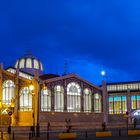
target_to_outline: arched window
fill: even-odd
[[[30,92],[28,87],[24,87],[20,92],[20,106],[19,104],[20,111],[31,111],[32,109],[32,94]]]
[[[32,68],[32,62],[31,58],[27,58],[26,63],[26,68]]]
[[[9,80],[8,80],[4,82],[2,88],[2,103],[9,105],[11,104],[11,99],[15,97],[15,92],[14,94],[15,90],[15,86],[13,81]]]
[[[43,70],[43,66],[41,62],[40,61],[40,65],[42,72]]]
[[[64,90],[62,86],[58,85],[56,87],[55,85],[54,92],[55,90],[54,95],[55,99],[55,103],[54,107],[55,111],[60,112],[62,112],[64,109]]]
[[[91,112],[92,108],[91,98],[92,100],[91,95],[91,90],[90,90],[86,88],[85,90],[84,88],[84,96],[83,94],[84,100],[84,112]]]
[[[39,64],[37,60],[35,58],[34,61],[34,67],[35,69],[39,69]]]
[[[95,94],[94,95],[94,112],[101,112],[101,95],[97,93]]]
[[[18,68],[19,59],[18,61],[17,59],[15,66],[15,68]]]
[[[68,84],[67,87],[67,111],[70,112],[80,112],[81,110],[81,90],[80,86],[76,83],[74,82],[72,82]]]
[[[24,68],[25,59],[21,59],[20,61],[19,68]]]
[[[41,92],[41,111],[51,111],[51,91],[47,89],[42,89]]]

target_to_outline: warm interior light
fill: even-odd
[[[0,110],[2,107],[2,102],[0,100]]]
[[[32,83],[29,87],[29,90],[32,91],[34,90],[34,85]]]
[[[44,85],[43,88],[45,90],[47,90],[47,86]]]
[[[45,83],[43,83],[43,90],[47,90],[47,85],[46,87]]]

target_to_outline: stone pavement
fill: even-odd
[[[50,134],[49,138],[47,137],[47,133],[43,133],[39,136],[41,137],[34,137],[36,136],[32,137],[29,137],[31,136],[27,133],[22,132],[24,133],[16,133],[13,138],[13,134],[12,133],[9,137],[9,134],[6,132],[4,132],[3,135],[3,139],[1,137],[0,139],[1,140],[58,140],[58,136],[57,138],[58,133],[53,134],[55,133]],[[116,136],[108,137],[100,138],[96,138],[95,135],[91,134],[93,135],[88,135],[86,138],[85,135],[81,134],[78,134],[78,138],[75,139],[78,140],[113,140],[111,139],[116,140],[140,140],[140,136],[128,136],[130,137],[126,136]],[[1,132],[0,135],[1,136]]]

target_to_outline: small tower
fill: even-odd
[[[68,73],[68,63],[66,61],[64,64],[64,74],[62,75],[67,75]]]
[[[24,56],[19,58],[16,62],[15,67],[16,68],[24,72],[26,72],[30,74],[34,75],[36,71],[39,75],[41,75],[43,74],[43,66],[41,61],[34,56],[33,56],[31,52],[27,52]]]

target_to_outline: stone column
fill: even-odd
[[[84,96],[83,98],[84,94],[84,92],[83,94],[84,90],[83,84],[82,81],[80,85],[81,89],[81,112],[85,111],[84,110]]]
[[[131,112],[131,98],[130,89],[128,89],[127,92],[127,110],[129,113],[128,118],[128,122],[129,124],[132,123],[131,118],[129,116]]]
[[[35,91],[34,89],[35,93],[35,108],[34,113],[35,117],[34,115],[35,119],[36,131],[36,137],[39,137],[40,135],[40,85],[39,76],[37,72],[36,73],[33,80],[33,84],[35,87]]]
[[[93,88],[91,91],[92,92],[91,97],[92,103],[91,101],[92,105],[92,112],[94,112],[94,95],[95,93]]]
[[[55,103],[54,98],[54,86],[51,86],[51,111],[54,111],[54,101]]]
[[[14,109],[14,114],[12,115],[13,119],[12,125],[17,125],[18,123],[18,117],[19,119],[18,112],[19,98],[19,71],[17,68],[16,72],[15,85],[15,97],[14,106],[15,104]]]
[[[32,102],[34,105],[34,116],[35,122],[34,120],[36,126],[39,121],[40,106],[39,104],[40,102],[40,85],[38,81],[39,81],[38,75],[39,74],[35,73],[36,74],[33,79],[32,81],[33,83],[32,84],[34,85],[34,89],[33,93],[34,95],[33,96],[35,97],[31,98],[35,100]]]
[[[102,98],[103,104],[102,102],[103,106],[103,110],[102,108],[104,116],[104,120],[102,120],[106,123],[108,123],[108,114],[109,110],[108,105],[108,97],[107,88],[106,81],[102,81]]]
[[[127,111],[130,112],[131,110],[131,101],[130,90],[128,88],[127,93]]]
[[[3,75],[2,77],[3,66],[4,65],[0,64],[0,101],[2,101],[2,89],[3,79],[2,81],[3,77],[2,79]]]
[[[67,109],[67,84],[65,79],[64,81],[64,110],[66,113]]]

